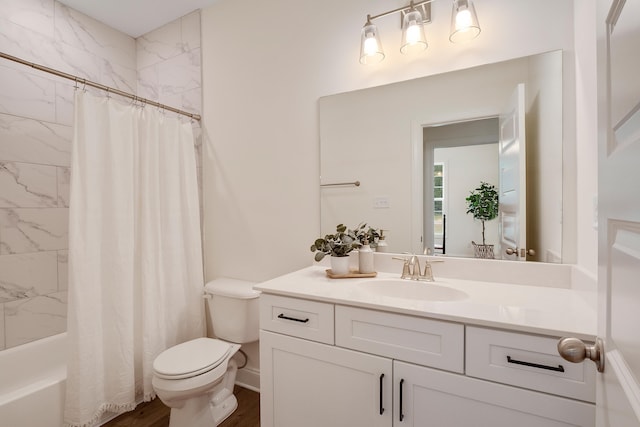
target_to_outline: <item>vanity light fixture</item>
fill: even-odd
[[[409,5],[372,16],[367,14],[367,21],[362,29],[361,36],[360,63],[367,65],[377,63],[383,60],[385,56],[380,40],[379,31],[372,21],[378,18],[400,12],[402,14],[401,21],[402,35],[400,51],[404,54],[410,54],[422,52],[428,47],[423,24],[431,22],[431,3],[436,0],[426,0],[418,2],[411,1]],[[453,8],[451,20],[451,29],[449,39],[452,43],[456,43],[470,40],[478,36],[481,30],[478,21],[476,12],[472,0],[453,0]]]

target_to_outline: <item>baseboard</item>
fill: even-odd
[[[260,392],[260,374],[259,370],[251,368],[245,368],[237,370],[236,380],[235,384],[253,391]]]

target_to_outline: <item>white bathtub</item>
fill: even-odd
[[[0,426],[5,427],[62,427],[66,379],[66,333],[64,333],[5,350],[0,351]]]

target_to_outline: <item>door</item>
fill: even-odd
[[[598,378],[597,409],[597,426],[640,426],[640,335],[637,330],[640,323],[640,79],[640,0],[598,0],[598,64],[606,64],[606,69],[599,70],[599,184],[599,224],[599,294],[601,299],[599,309],[598,332],[605,344],[605,370]]]
[[[499,224],[501,255],[496,258],[516,260],[526,260],[526,161],[525,120],[525,86],[521,83],[516,88],[509,102],[500,116],[499,121]]]
[[[390,427],[392,422],[392,361],[388,359],[261,330],[260,340],[261,392],[261,427],[325,427],[329,426],[344,427]]]

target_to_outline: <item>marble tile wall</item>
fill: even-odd
[[[194,11],[136,39],[136,46],[138,78],[137,85],[138,95],[155,101],[191,112],[200,114],[202,110],[201,55],[201,21],[200,11]],[[198,179],[200,196],[202,195],[202,171],[201,167],[202,145],[202,137],[199,123],[194,122],[193,127],[196,144],[196,159],[198,170]],[[202,217],[202,197],[200,197],[200,212]]]
[[[0,60],[0,350],[66,331],[67,287],[68,209],[69,202],[70,159],[73,113],[73,82],[5,60]],[[30,61],[131,92],[137,88],[136,40],[53,0],[0,0],[0,51]]]
[[[74,83],[6,60],[0,60],[0,350],[66,331],[68,216]],[[193,12],[135,40],[54,0],[0,0],[0,51],[33,62],[88,79],[192,112],[201,113],[200,11]],[[201,183],[201,140],[199,124],[194,122],[199,183]]]

